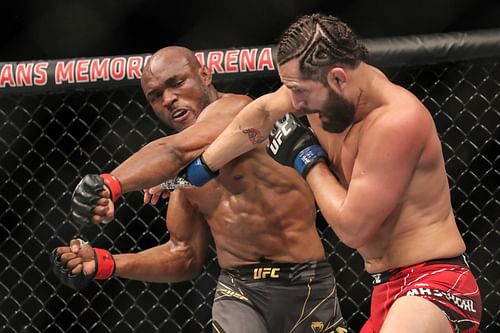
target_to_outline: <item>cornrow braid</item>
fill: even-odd
[[[354,68],[362,61],[366,61],[368,54],[366,47],[361,43],[353,31],[343,22],[339,19],[330,15],[314,14],[302,16],[287,29],[282,35],[278,44],[278,64],[281,65],[295,58],[299,58],[299,64],[302,75],[306,78],[316,79],[326,83],[326,73],[331,66],[338,64],[343,64]]]

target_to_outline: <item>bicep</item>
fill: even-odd
[[[166,219],[167,228],[170,236],[170,242],[175,246],[182,248],[189,248],[200,262],[203,261],[208,245],[209,237],[209,230],[207,222],[199,211],[187,199],[181,189],[171,193]]]
[[[370,139],[361,141],[352,176],[344,203],[344,211],[356,216],[350,216],[355,220],[359,221],[366,227],[365,232],[374,231],[382,224],[397,207],[405,194],[414,171],[421,151],[420,139],[408,132],[404,133],[399,130],[390,133],[377,131],[366,136]]]

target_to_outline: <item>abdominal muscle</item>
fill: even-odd
[[[204,191],[198,191],[190,197],[205,217],[210,227],[215,243],[219,264],[223,268],[234,267],[266,260],[277,262],[285,262],[294,263],[321,260],[325,258],[324,250],[316,228],[316,209],[312,193],[306,183],[293,169],[279,165],[267,156],[266,152],[256,152],[246,158],[240,158],[221,170],[217,180],[203,186]]]

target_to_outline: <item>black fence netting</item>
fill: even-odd
[[[164,219],[166,207],[165,200],[156,206],[144,205],[141,192],[127,194],[119,202],[116,219],[111,223],[81,230],[67,220],[71,192],[84,174],[109,171],[146,143],[168,133],[168,129],[161,126],[146,102],[139,85],[129,86],[63,90],[55,93],[33,94],[10,93],[0,95],[0,241],[0,331],[5,332],[210,332],[211,303],[219,268],[212,247],[201,275],[190,281],[171,284],[147,283],[116,278],[101,282],[93,282],[87,289],[77,292],[62,285],[52,273],[49,259],[50,251],[76,236],[89,240],[95,246],[109,249],[114,253],[136,252],[169,240]],[[415,93],[429,109],[434,118],[442,140],[453,203],[459,228],[465,238],[472,271],[476,275],[482,293],[484,306],[481,333],[500,332],[500,265],[499,258],[500,226],[499,222],[500,202],[499,194],[500,54],[494,57],[385,68],[391,79]],[[317,225],[337,279],[342,310],[352,330],[357,332],[368,316],[371,279],[364,272],[361,257],[340,242],[319,215]],[[255,97],[279,87],[279,79],[274,75],[217,81],[215,86],[224,91],[245,93]]]

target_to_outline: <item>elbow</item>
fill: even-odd
[[[203,265],[200,263],[195,263],[197,264],[192,264],[187,272],[188,272],[186,279],[187,280],[191,280],[197,277],[201,274],[203,269]]]
[[[365,246],[373,240],[376,235],[376,229],[372,228],[368,223],[361,223],[358,225],[354,225],[342,235],[339,239],[345,244],[349,247],[357,250]]]
[[[183,254],[179,261],[179,265],[177,269],[179,273],[178,280],[172,282],[179,282],[193,279],[197,277],[201,273],[203,268],[203,264],[202,259],[197,256],[195,252],[191,247],[187,246],[187,247],[181,250]]]
[[[203,267],[202,261],[193,254],[195,253],[191,253],[185,257],[183,270],[184,272],[184,279],[182,280],[190,280],[195,278],[201,274]]]
[[[151,151],[151,153],[146,155],[151,159],[156,161],[158,168],[163,175],[165,179],[174,178],[180,170],[190,162],[187,152],[179,145],[173,144],[171,141],[160,139],[147,144],[143,149]]]
[[[339,236],[340,241],[349,247],[356,250],[366,245],[367,241],[365,237],[364,239],[361,235],[357,234],[349,234],[347,235]]]
[[[368,233],[369,231],[365,226],[367,224],[360,223],[356,223],[353,221],[348,221],[344,219],[345,220],[341,221],[337,220],[335,223],[331,223],[329,219],[328,222],[341,242],[347,246],[354,249],[359,249],[367,244],[371,237]]]
[[[203,266],[194,261],[192,261],[186,260],[185,264],[183,266],[180,271],[183,273],[179,274],[178,279],[177,279],[173,281],[167,281],[170,282],[181,282],[194,279],[195,278],[201,274]]]
[[[172,143],[171,140],[165,140],[169,137],[153,141],[149,143],[145,146],[145,149],[149,149],[157,153],[157,156],[162,156],[166,157],[171,162],[175,162],[180,163],[184,162],[184,155],[185,155],[180,147]]]

